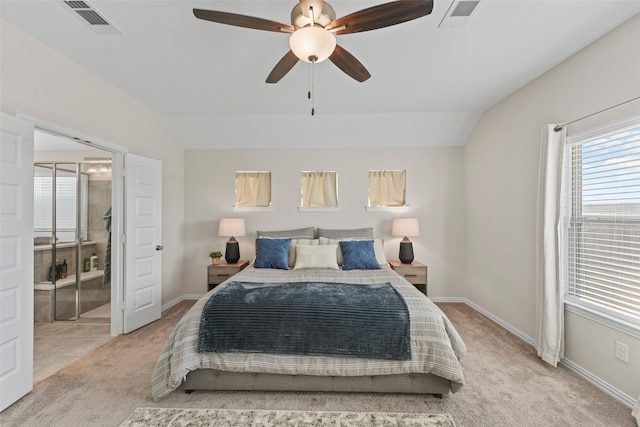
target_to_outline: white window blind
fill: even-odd
[[[567,138],[565,161],[565,194],[568,204],[568,241],[567,300],[581,303],[614,316],[640,323],[640,117]]]
[[[237,171],[235,179],[236,189],[236,207],[267,207],[271,206],[271,171]]]
[[[76,177],[57,176],[56,199],[56,212],[57,230],[75,231],[76,225]],[[46,177],[36,176],[34,179],[34,228],[38,230],[47,231],[52,231],[52,177]]]
[[[402,206],[406,206],[405,193],[406,170],[369,170],[369,177],[368,206],[373,207]]]
[[[77,184],[75,172],[58,169],[56,176],[56,220],[55,229],[58,242],[70,242],[76,240],[77,202]],[[34,168],[34,236],[51,236],[53,231],[52,194],[53,180],[51,168],[37,165]],[[88,217],[88,178],[87,174],[81,174],[81,213],[80,238],[87,241]]]
[[[301,174],[301,207],[338,207],[337,181],[337,172],[333,171],[303,171]]]
[[[52,228],[52,181],[51,177],[34,176],[34,229],[51,232]]]

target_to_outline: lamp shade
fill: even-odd
[[[392,236],[404,236],[406,237],[419,236],[419,227],[418,218],[394,218],[392,225]]]
[[[246,235],[245,227],[245,223],[244,218],[221,218],[219,224],[218,235],[223,237],[244,236]]]
[[[308,26],[297,30],[291,35],[289,41],[290,47],[294,54],[301,60],[307,62],[320,62],[326,60],[333,52],[336,46],[336,37],[331,33],[325,29],[319,26]]]

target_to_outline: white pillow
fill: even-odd
[[[295,266],[296,260],[296,247],[306,245],[319,245],[319,239],[292,239],[289,251],[289,267],[292,268]]]
[[[336,256],[337,250],[337,245],[333,244],[329,244],[325,245],[296,245],[296,260],[293,269],[325,268],[334,269],[339,269]]]
[[[338,265],[343,265],[344,261],[342,252],[339,245],[339,241],[345,241],[368,240],[373,240],[374,251],[376,259],[381,266],[387,265],[387,262],[384,250],[383,241],[381,238],[368,239],[356,238],[345,238],[337,240],[321,237],[318,239],[321,245],[326,245],[333,244],[337,245],[337,259]]]

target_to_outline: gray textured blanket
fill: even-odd
[[[351,357],[393,360],[411,360],[409,312],[403,299],[390,283],[362,285],[342,283],[301,282],[287,283],[268,283],[232,282],[211,297],[203,309],[198,341],[198,352],[239,352]]]

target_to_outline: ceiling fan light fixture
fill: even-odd
[[[301,60],[307,62],[321,62],[327,59],[333,52],[336,46],[336,37],[327,30],[319,26],[309,26],[297,30],[290,36],[289,43],[291,49],[296,56]]]

